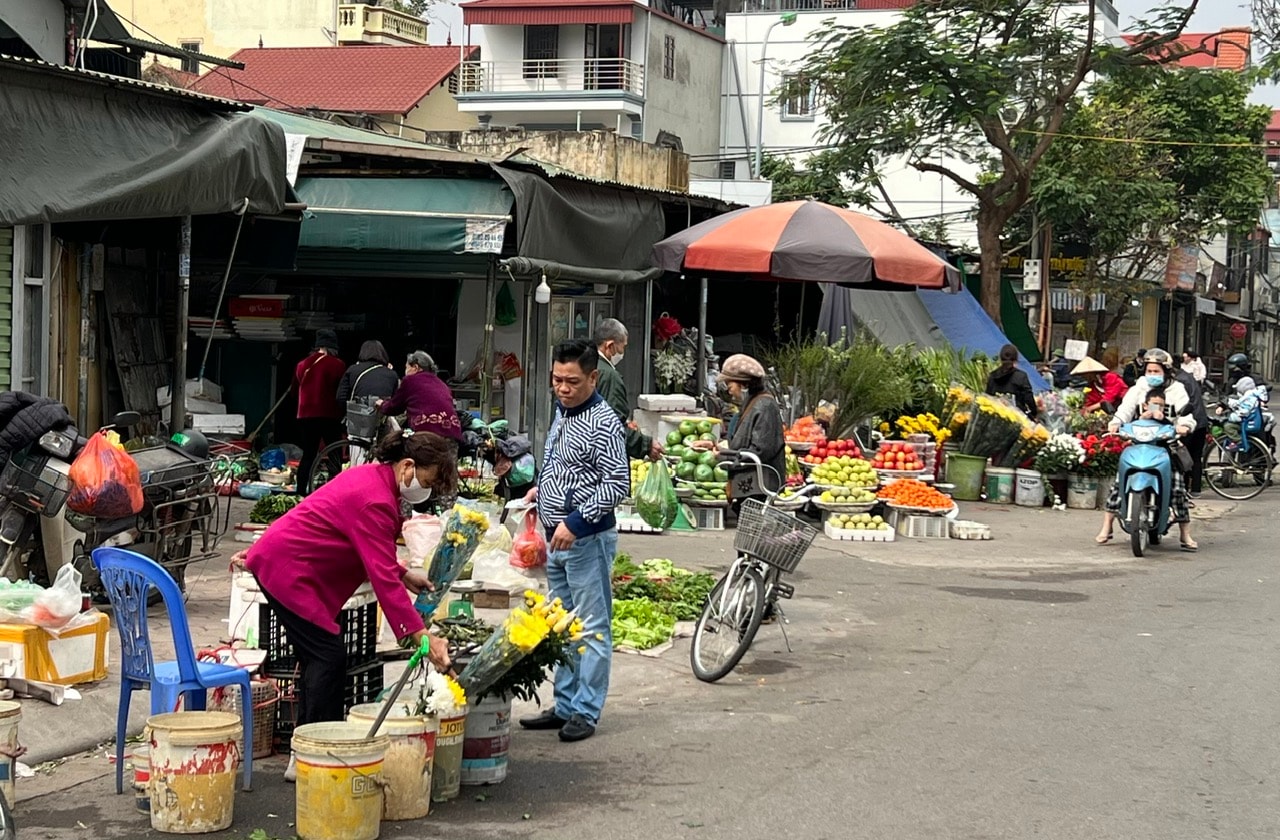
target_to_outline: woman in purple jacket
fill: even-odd
[[[462,437],[462,428],[450,389],[436,373],[436,365],[429,355],[423,351],[415,351],[409,355],[406,361],[405,376],[395,394],[389,399],[378,402],[378,408],[381,413],[389,416],[406,415],[409,429],[434,433],[461,443]]]
[[[397,639],[420,645],[428,630],[410,595],[430,586],[425,570],[401,568],[396,557],[396,542],[402,529],[401,503],[422,504],[434,493],[453,494],[458,471],[452,442],[436,434],[407,430],[386,435],[374,451],[375,462],[343,471],[270,526],[252,547],[232,558],[253,574],[295,649],[299,665],[297,724],[342,720],[344,715],[345,649],[338,620],[344,604],[364,581],[368,580]],[[441,668],[449,666],[446,641],[430,635],[431,661]],[[292,782],[295,772],[292,758],[285,778]]]

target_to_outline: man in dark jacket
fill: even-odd
[[[989,375],[985,390],[988,395],[1005,395],[1011,397],[1018,408],[1030,417],[1036,417],[1037,409],[1033,391],[1026,373],[1018,368],[1019,354],[1017,348],[1011,344],[1005,344],[999,353],[1000,365]]]
[[[649,458],[656,460],[662,456],[664,450],[661,443],[640,432],[633,424],[628,423],[630,405],[625,383],[616,366],[621,362],[628,343],[628,331],[620,321],[611,318],[602,320],[597,327],[594,340],[601,360],[597,391],[619,417],[626,431],[626,449],[629,457],[638,459]]]
[[[1211,423],[1204,401],[1201,387],[1192,374],[1179,368],[1173,368],[1173,378],[1183,385],[1188,395],[1189,403],[1196,426],[1195,430],[1185,438],[1184,442],[1193,460],[1192,469],[1185,475],[1185,485],[1188,492],[1196,496],[1202,492],[1203,469],[1203,455],[1208,433]]]

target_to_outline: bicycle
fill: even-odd
[[[1263,423],[1260,411],[1243,423],[1241,441],[1233,448],[1228,448],[1222,426],[1215,424],[1208,432],[1203,460],[1203,479],[1218,496],[1237,502],[1256,497],[1271,484],[1271,475],[1276,465],[1276,460],[1266,440],[1262,435]]]
[[[783,575],[793,572],[817,536],[820,529],[772,506],[778,495],[766,489],[762,462],[752,452],[726,451],[734,460],[725,466],[730,470],[751,465],[754,469],[740,472],[740,478],[733,481],[735,488],[752,488],[751,493],[764,492],[765,500],[748,496],[741,504],[734,544],[737,555],[729,569],[712,590],[695,625],[690,652],[691,667],[696,677],[705,682],[715,682],[732,671],[750,647],[767,613],[772,612],[777,616],[789,653],[791,649],[783,624],[786,620],[778,600],[792,598],[795,588],[782,580]],[[719,641],[727,644],[718,655],[713,649]],[[813,487],[809,485],[799,491],[802,496]]]
[[[348,467],[370,462],[373,448],[378,439],[384,434],[400,428],[394,418],[379,418],[379,422],[374,428],[371,434],[363,434],[368,428],[356,429],[349,424],[347,436],[322,448],[313,464],[306,487],[308,493],[313,493]]]

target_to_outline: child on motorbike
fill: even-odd
[[[1195,422],[1190,413],[1187,395],[1183,386],[1172,378],[1172,357],[1163,350],[1155,349],[1148,351],[1142,377],[1128,393],[1116,415],[1109,424],[1109,431],[1116,432],[1122,425],[1140,417],[1174,425],[1181,437],[1194,430]],[[1191,536],[1189,505],[1182,472],[1175,467],[1171,472],[1171,507],[1174,522],[1178,523],[1181,549],[1190,552],[1198,551],[1198,544]],[[1105,503],[1103,525],[1095,540],[1099,544],[1105,544],[1113,538],[1114,523],[1121,509],[1121,488],[1117,479]]]
[[[1252,415],[1261,410],[1262,405],[1267,402],[1268,394],[1266,387],[1257,386],[1252,376],[1244,375],[1236,382],[1235,389],[1237,396],[1228,399],[1226,411],[1220,406],[1215,413],[1220,416],[1226,413],[1226,419],[1223,425],[1224,434],[1228,440],[1223,443],[1226,448],[1233,451],[1238,447],[1243,438],[1242,426]]]

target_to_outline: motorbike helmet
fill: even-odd
[[[1243,353],[1235,353],[1227,358],[1226,362],[1228,369],[1238,369],[1245,372],[1249,372],[1251,368],[1251,364],[1247,355]]]
[[[175,447],[196,459],[203,460],[209,458],[209,444],[205,435],[200,431],[193,429],[188,429],[171,436],[170,443]]]
[[[1170,374],[1173,368],[1174,364],[1172,356],[1166,351],[1159,348],[1147,349],[1141,360],[1143,366],[1152,363],[1156,363],[1160,365],[1164,368],[1166,375]]]

